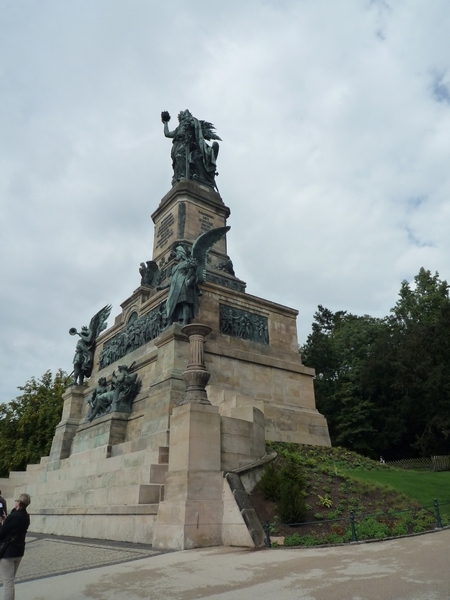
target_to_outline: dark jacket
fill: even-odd
[[[7,504],[5,499],[1,496],[0,497],[0,516],[2,516],[2,511],[4,511],[7,516]]]
[[[0,542],[12,540],[5,552],[3,558],[15,558],[24,556],[25,546],[25,538],[30,522],[30,518],[25,508],[21,509],[13,509],[0,528]]]

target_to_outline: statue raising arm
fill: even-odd
[[[178,181],[190,179],[217,189],[215,182],[216,170],[216,161],[219,150],[219,145],[216,140],[221,140],[214,131],[214,125],[206,121],[195,119],[188,109],[180,112],[178,116],[179,124],[173,131],[169,130],[168,123],[171,117],[167,111],[161,112],[161,118],[164,125],[164,136],[173,139],[171,155],[174,174],[172,180],[174,186]],[[215,140],[211,146],[205,140]]]
[[[169,138],[173,138],[175,135],[175,131],[170,131],[168,125],[169,122],[171,118],[169,113],[167,111],[163,111],[161,114],[161,119],[164,125],[164,133],[165,137]]]

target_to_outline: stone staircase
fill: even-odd
[[[145,543],[152,543],[153,528],[160,502],[164,499],[164,482],[168,467],[168,447],[160,447],[155,451],[150,448],[136,449],[136,443],[127,442],[113,446],[104,446],[74,454],[66,459],[50,462],[46,456],[37,465],[28,465],[26,472],[11,472],[9,479],[0,479],[0,485],[9,507],[13,507],[15,497],[22,492],[30,493],[32,500],[29,510],[31,517],[30,531],[37,532]]]

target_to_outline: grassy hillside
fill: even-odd
[[[342,448],[327,448],[290,444],[272,443],[271,448],[277,451],[278,457],[275,465],[267,468],[264,478],[251,495],[257,512],[262,522],[269,521],[272,536],[287,536],[284,544],[300,544],[339,543],[351,541],[350,513],[355,517],[355,532],[358,539],[380,538],[433,529],[437,524],[432,499],[437,498],[441,506],[441,514],[444,524],[450,520],[450,472],[417,472],[391,468]]]
[[[366,482],[389,486],[424,505],[432,504],[435,497],[442,506],[443,512],[445,503],[450,503],[450,472],[417,471],[387,468],[368,471],[364,469],[356,469],[345,471],[349,476]],[[445,511],[449,512],[447,506]]]

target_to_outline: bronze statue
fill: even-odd
[[[82,385],[85,377],[89,378],[92,372],[93,366],[93,361],[97,337],[106,327],[106,321],[110,314],[112,306],[108,304],[92,317],[89,327],[83,326],[80,333],[74,327],[69,330],[70,335],[78,335],[81,339],[77,342],[75,354],[73,361],[74,367],[74,385]]]
[[[141,286],[153,288],[157,287],[158,281],[158,277],[159,271],[156,262],[152,261],[145,262],[147,263],[141,262],[139,271],[141,275]]]
[[[209,140],[221,140],[214,131],[215,127],[209,122],[196,119],[188,110],[180,112],[178,116],[179,124],[173,131],[169,130],[168,123],[171,117],[167,111],[161,112],[161,118],[164,125],[164,136],[173,139],[171,152],[173,171],[172,186],[182,180],[190,179],[217,189],[215,181],[216,171],[216,162],[219,150],[219,144],[215,141],[210,145],[205,142]]]
[[[176,248],[176,258],[180,261],[173,269],[168,283],[157,287],[158,290],[169,288],[169,292],[166,304],[166,312],[167,326],[171,325],[176,321],[181,321],[183,325],[187,325],[191,319],[195,317],[199,309],[199,297],[201,293],[198,284],[206,281],[206,262],[207,254],[213,245],[223,237],[230,228],[229,226],[209,230],[202,234],[194,241],[191,254],[181,245]]]
[[[94,418],[102,416],[111,412],[131,412],[132,403],[141,389],[141,382],[137,377],[137,373],[131,374],[130,371],[134,363],[129,367],[123,365],[119,365],[117,374],[113,371],[110,385],[108,386],[105,377],[100,378],[97,386],[88,398],[89,409],[85,420],[91,422]]]
[[[98,381],[98,385],[97,386],[87,400],[89,408],[86,418],[86,421],[90,421],[97,416],[106,413],[111,405],[113,399],[108,395],[109,390],[106,379],[105,377],[101,377]]]
[[[129,367],[123,365],[119,365],[117,374],[113,371],[111,383],[111,388],[114,393],[111,410],[113,411],[126,412],[130,412],[132,402],[139,392],[141,387],[141,381],[137,379],[137,373],[132,374],[128,371],[133,367],[134,363]]]
[[[199,303],[198,298],[201,293],[197,285],[198,281],[197,276],[198,260],[188,256],[184,248],[180,246],[176,248],[176,258],[180,261],[173,269],[169,283],[157,289],[161,289],[170,288],[166,304],[166,311],[167,325],[170,326],[173,322],[182,320],[183,325],[188,324],[190,320],[196,315],[199,309]]]

